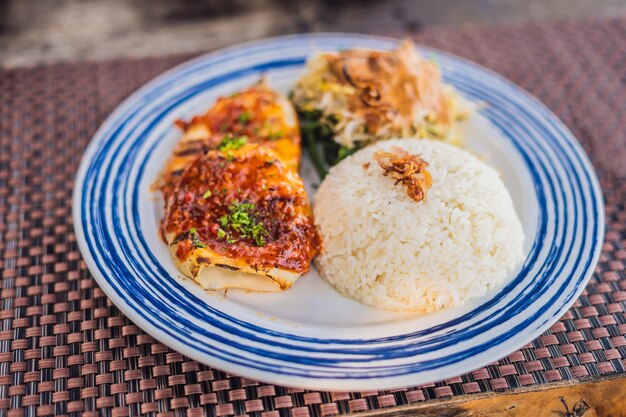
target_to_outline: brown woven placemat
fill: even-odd
[[[416,36],[417,41],[465,56],[498,71],[537,96],[560,116],[584,145],[601,177],[606,203],[608,231],[602,257],[590,284],[576,304],[552,329],[529,345],[494,364],[462,376],[434,384],[397,390],[353,393],[314,392],[263,384],[203,366],[161,345],[122,316],[93,281],[78,252],[72,228],[70,204],[73,175],[86,144],[100,123],[125,96],[154,76],[187,57],[177,57],[55,65],[29,69],[0,70],[0,243],[2,286],[0,297],[0,415],[104,414],[109,415],[248,415],[252,417],[322,416],[376,409],[455,395],[505,389],[581,377],[626,372],[626,272],[626,185],[626,24],[626,19],[462,31],[436,30]]]

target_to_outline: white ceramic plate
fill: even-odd
[[[227,295],[206,292],[176,271],[166,246],[157,237],[162,201],[149,189],[180,136],[172,121],[207,110],[217,98],[253,84],[264,73],[274,88],[286,93],[301,73],[306,58],[315,52],[360,47],[386,50],[397,46],[397,40],[353,35],[322,34],[276,38],[232,47],[199,57],[169,71],[138,90],[116,109],[95,135],[85,154],[76,179],[73,214],[79,246],[89,268],[104,291],[131,320],[159,340],[193,359],[235,374],[279,384],[318,389],[343,390],[384,389],[430,382],[455,376],[497,360],[537,337],[562,315],[582,291],[596,264],[603,238],[603,204],[596,176],[584,152],[565,126],[543,105],[507,80],[466,60],[426,48],[419,48],[422,53],[437,60],[446,78],[466,99],[489,104],[466,124],[467,144],[501,172],[525,229],[527,259],[504,286],[461,307],[421,316],[372,309],[338,295],[313,269],[288,291],[274,294],[257,294],[230,290]],[[302,170],[311,194],[315,175],[306,162]]]

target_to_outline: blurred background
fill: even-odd
[[[36,65],[43,62],[153,55],[210,50],[219,47],[253,39],[297,32],[329,31],[359,32],[395,36],[401,36],[440,26],[462,27],[577,19],[581,18],[614,17],[626,16],[626,0],[337,0],[312,1],[308,0],[26,0],[0,0],[0,66]]]

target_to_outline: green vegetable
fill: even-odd
[[[323,140],[321,136],[320,112],[301,112],[299,114],[300,118],[301,132],[310,157],[320,179],[323,179],[327,173],[327,168],[325,164],[316,139]]]
[[[338,151],[337,154],[337,162],[338,162],[350,155],[356,152],[357,148],[356,147],[352,148],[348,148],[344,146],[341,146]]]
[[[320,153],[317,145],[315,141],[315,136],[309,131],[307,132],[303,132],[306,140],[308,149],[314,166],[321,180],[324,179],[328,172]]]
[[[202,197],[204,198],[202,199],[206,199],[212,196],[212,192],[209,190],[205,191],[205,192]]]
[[[206,245],[201,241],[196,229],[197,228],[191,228],[189,231],[190,236],[193,244],[195,248],[206,248]]]
[[[233,137],[227,134],[222,140],[219,146],[219,150],[223,152],[231,150],[236,150],[240,148],[245,145],[248,141],[248,137],[244,135],[245,136]]]
[[[321,180],[323,180],[327,173],[329,167],[336,164],[342,159],[359,149],[358,147],[350,148],[341,146],[334,141],[332,126],[338,122],[334,118],[322,119],[322,114],[318,111],[305,111],[299,113],[300,123],[305,146],[307,147],[310,158]]]

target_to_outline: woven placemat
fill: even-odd
[[[0,297],[0,416],[72,414],[157,415],[287,417],[325,416],[382,408],[456,395],[517,387],[588,376],[626,372],[626,272],[626,184],[626,26],[626,19],[457,31],[435,30],[416,36],[417,41],[459,54],[490,67],[533,93],[557,113],[581,141],[599,173],[606,200],[607,232],[603,254],[587,289],[571,310],[544,335],[506,358],[471,373],[434,384],[397,390],[350,393],[314,392],[259,383],[203,366],[159,344],[120,314],[94,282],[80,256],[73,233],[70,208],[73,177],[83,150],[100,123],[124,97],[150,78],[188,57],[176,57],[57,65],[0,71],[0,243],[2,286]]]

